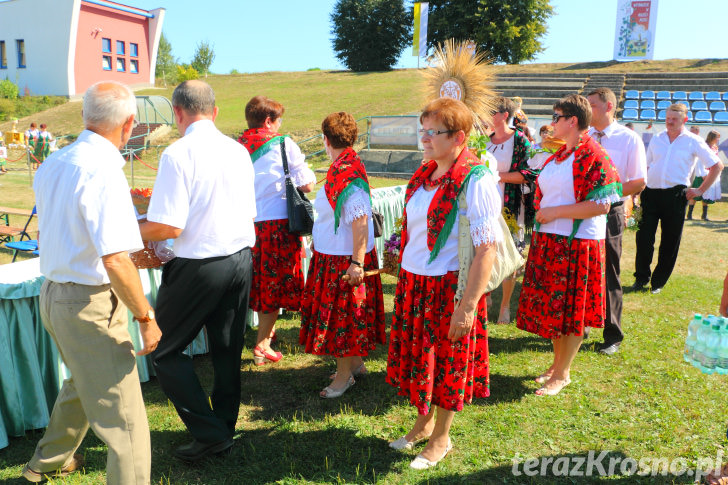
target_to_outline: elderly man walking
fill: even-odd
[[[237,142],[218,131],[214,124],[218,112],[213,91],[209,85],[200,81],[185,81],[174,90],[172,102],[178,128],[183,137],[168,147],[162,155],[147,215],[148,221],[140,226],[144,240],[161,240],[173,238],[176,257],[165,265],[156,307],[159,324],[164,334],[158,348],[153,355],[153,364],[161,387],[174,405],[195,440],[176,449],[175,456],[190,462],[231,448],[240,404],[240,363],[252,275],[251,247],[255,244],[254,218],[256,214],[253,166],[247,150]],[[215,377],[209,401],[195,373],[191,358],[183,352],[205,325]]]
[[[605,270],[607,307],[603,335],[604,342],[597,348],[601,354],[612,355],[617,352],[624,338],[621,323],[623,293],[620,278],[620,262],[622,251],[622,238],[625,225],[624,202],[644,189],[647,169],[644,144],[637,133],[617,123],[614,118],[617,103],[615,94],[608,88],[601,87],[590,92],[587,97],[592,110],[590,136],[599,142],[608,153],[619,174],[622,184],[623,195],[622,200],[611,205],[607,218],[605,246],[606,254],[606,263]]]
[[[47,430],[22,474],[30,482],[40,482],[48,475],[66,475],[82,466],[81,455],[73,455],[90,427],[108,447],[107,484],[150,484],[151,450],[148,423],[138,376],[132,342],[128,330],[127,306],[140,323],[144,348],[138,356],[154,351],[161,335],[151,308],[144,295],[138,273],[127,252],[143,248],[126,178],[122,169],[125,162],[119,151],[131,136],[136,108],[134,94],[123,84],[103,81],[89,88],[83,99],[83,116],[86,129],[73,144],[51,156],[38,170],[34,184],[39,220],[39,233],[44,242],[40,260],[40,270],[46,278],[40,293],[41,318],[73,376],[64,382],[54,406]]]
[[[684,126],[687,121],[687,109],[684,105],[675,103],[668,108],[665,122],[666,130],[653,137],[647,149],[647,186],[641,194],[642,216],[636,236],[635,282],[634,289],[639,290],[651,282],[652,294],[658,294],[668,281],[677,259],[688,200],[701,195],[714,183],[723,168],[723,164],[715,153],[710,149],[702,138],[689,132]],[[690,176],[697,161],[710,171],[699,188],[687,188],[690,184]],[[657,265],[652,273],[650,269],[653,256],[655,237],[658,221],[662,229]]]

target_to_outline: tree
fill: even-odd
[[[432,48],[450,38],[463,41],[470,40],[475,42],[479,49],[489,53],[495,62],[514,64],[533,59],[540,52],[544,50],[540,40],[547,30],[546,21],[554,12],[549,0],[460,0],[456,2],[445,0],[430,0],[428,34],[428,47]]]
[[[156,71],[155,76],[162,79],[165,85],[169,81],[174,80],[177,74],[176,68],[177,62],[175,58],[172,54],[172,47],[166,38],[163,33],[160,37],[158,48],[156,66]]]
[[[209,72],[209,69],[215,57],[214,48],[206,41],[202,41],[197,46],[195,54],[191,63],[190,64],[195,70],[206,77]]]
[[[412,13],[406,9],[402,0],[338,0],[331,15],[333,37],[332,42],[337,58],[348,68],[354,71],[370,71],[389,70],[396,62],[402,51],[411,42]]]

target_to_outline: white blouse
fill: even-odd
[[[542,193],[541,208],[545,208],[572,204],[576,203],[574,192],[573,165],[574,156],[573,154],[559,164],[553,161],[545,166],[539,175],[537,181]],[[605,239],[607,215],[598,215],[582,221],[577,232],[574,237],[580,239]],[[537,232],[555,234],[565,236],[570,236],[573,230],[573,219],[565,218],[560,218],[541,225]]]
[[[313,242],[315,251],[325,254],[351,256],[353,252],[353,243],[352,222],[364,215],[368,216],[368,232],[366,253],[374,248],[375,241],[373,228],[371,202],[369,197],[365,191],[358,187],[354,187],[353,192],[344,203],[341,211],[338,230],[334,232],[335,222],[334,211],[327,198],[324,186],[317,193],[313,204],[316,215],[312,232]]]
[[[487,150],[497,160],[497,172],[502,173],[509,172],[512,162],[514,146],[515,133],[502,144],[495,144],[491,142],[487,142]],[[504,182],[498,182],[498,190],[502,200],[504,197]]]
[[[466,192],[467,212],[459,208],[452,231],[434,261],[428,264],[430,252],[427,246],[427,212],[437,190],[426,191],[422,186],[413,194],[407,204],[407,230],[408,240],[402,258],[402,268],[414,274],[428,276],[440,276],[459,269],[458,258],[458,232],[459,216],[466,213],[470,223],[470,230],[474,246],[503,241],[503,234],[498,220],[501,210],[501,203],[496,186],[498,178],[492,175],[485,175],[470,182]]]
[[[285,174],[283,168],[280,144],[276,145],[264,155],[257,159],[253,164],[255,176],[255,190],[257,215],[254,221],[258,222],[281,219],[287,219],[287,211],[285,187]],[[289,139],[285,139],[285,144],[290,176],[294,186],[299,187],[316,181],[314,172],[307,166],[304,155],[296,143]]]

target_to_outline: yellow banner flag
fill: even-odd
[[[412,56],[419,56],[419,47],[420,29],[421,9],[421,5],[418,1],[418,3],[414,3],[414,18],[413,41],[413,47]]]

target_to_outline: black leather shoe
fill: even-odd
[[[233,445],[233,438],[228,439],[220,442],[210,443],[202,443],[196,440],[175,449],[174,454],[177,458],[191,462],[197,461],[209,455],[218,454],[230,449]]]
[[[613,355],[619,351],[619,348],[621,344],[619,341],[618,343],[610,344],[611,345],[601,344],[599,347],[598,351],[600,354],[609,355]]]
[[[648,283],[649,282],[636,281],[635,282],[632,287],[632,290],[635,291],[642,291],[646,289],[647,288],[645,288]]]

